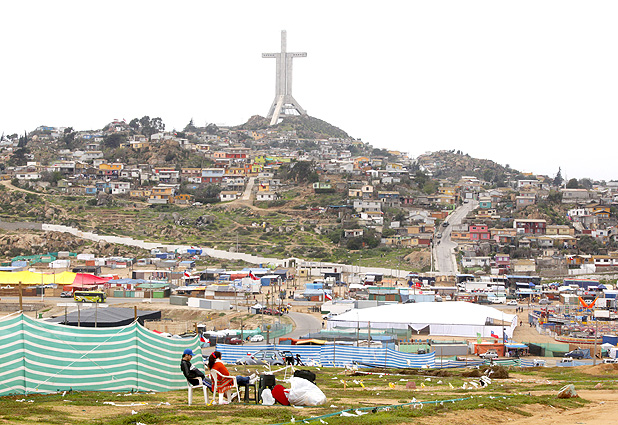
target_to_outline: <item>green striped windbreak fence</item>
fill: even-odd
[[[46,393],[69,390],[96,391],[165,391],[186,388],[186,383],[179,366],[183,350],[191,347],[196,355],[192,362],[201,366],[202,361],[197,337],[186,339],[173,339],[161,336],[145,328],[136,322],[128,326],[100,328],[74,327],[36,320],[22,314],[0,319],[0,395],[15,394]]]

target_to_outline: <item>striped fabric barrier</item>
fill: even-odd
[[[217,344],[217,350],[221,352],[223,361],[230,364],[247,355],[263,349],[276,349],[282,351],[289,351],[295,356],[299,354],[303,363],[307,365],[312,364],[317,365],[342,367],[355,364],[368,367],[417,368],[428,367],[432,368],[435,364],[435,352],[423,355],[403,353],[391,349],[343,346],[329,344],[321,346],[305,346],[283,345],[239,346],[235,345]]]
[[[98,391],[163,391],[186,388],[186,381],[179,367],[183,349],[190,348],[196,351],[195,363],[201,364],[198,337],[187,339],[173,339],[160,336],[135,322],[129,326],[105,328],[72,327],[33,319],[23,315],[0,319],[0,396],[10,394],[48,393],[67,390]]]
[[[485,364],[485,360],[471,360],[467,361],[451,360],[442,360],[438,359],[435,364],[434,368],[457,368],[474,367],[481,366]]]

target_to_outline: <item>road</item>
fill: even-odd
[[[445,275],[455,275],[458,269],[454,249],[458,244],[451,240],[451,236],[452,226],[460,224],[470,211],[476,208],[478,203],[472,200],[463,204],[450,214],[447,219],[449,226],[437,231],[442,233],[442,237],[434,239],[435,243],[433,249],[435,271]]]
[[[300,337],[309,333],[318,331],[322,328],[320,319],[312,315],[304,313],[295,312],[291,312],[287,314],[295,323],[295,327],[293,331],[284,337],[294,338],[296,339]]]

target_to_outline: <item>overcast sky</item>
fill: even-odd
[[[616,179],[618,90],[618,1],[541,1],[331,1],[31,1],[0,1],[0,76],[0,133],[20,133],[40,125],[71,126],[78,130],[99,129],[115,118],[161,117],[169,129],[182,129],[192,117],[196,125],[207,123],[238,125],[253,115],[266,115],[275,95],[275,59],[261,59],[261,53],[280,51],[280,30],[287,29],[288,51],[307,52],[308,57],[294,59],[294,96],[310,115],[320,118],[377,147],[401,150],[415,156],[427,151],[458,149],[475,157],[491,159],[520,170],[554,176],[560,166],[564,177]]]

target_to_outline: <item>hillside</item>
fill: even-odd
[[[242,130],[261,130],[269,128],[280,131],[295,131],[299,138],[314,139],[341,138],[349,138],[348,134],[339,128],[317,118],[309,116],[304,116],[286,117],[278,124],[274,126],[269,126],[269,119],[256,115],[250,118],[247,122],[235,128]]]
[[[453,150],[449,151],[443,150],[420,155],[417,159],[418,165],[431,172],[434,178],[459,180],[463,176],[474,176],[500,186],[505,184],[509,177],[519,175],[519,171],[509,168],[511,167],[501,165],[491,160],[475,158],[461,152]]]

